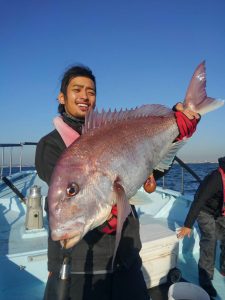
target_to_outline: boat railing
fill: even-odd
[[[178,165],[180,170],[177,170],[176,175],[178,175],[178,171],[179,171],[179,180],[177,180],[178,178],[178,176],[176,176],[176,180],[174,176],[173,179],[174,180],[176,181],[175,184],[172,184],[173,188],[171,188],[183,194],[187,192],[187,183],[185,186],[185,182],[187,174],[187,173],[194,179],[193,183],[195,183],[196,188],[202,180],[198,175],[188,164],[184,163],[181,159],[176,156],[175,156],[174,160],[174,164],[172,165],[171,169],[174,168],[175,165]],[[161,184],[160,186],[164,189],[166,189],[169,187],[168,186],[167,180],[170,175],[170,172],[169,172],[162,177]],[[169,181],[171,186],[171,178]]]
[[[0,176],[1,179],[4,176],[9,176],[13,174],[13,169],[16,168],[16,172],[21,172],[23,168],[27,166],[24,162],[23,160],[24,156],[24,151],[25,147],[30,146],[35,146],[38,144],[35,142],[21,142],[19,143],[1,143],[0,145],[1,150],[1,155]],[[28,166],[34,166],[34,162],[33,162]]]
[[[181,165],[180,167],[181,173],[181,177],[180,188],[179,192],[183,195],[185,190],[184,187],[184,169]],[[162,178],[162,188],[165,189],[169,186],[166,185],[166,180],[164,175]]]

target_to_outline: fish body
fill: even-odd
[[[118,219],[115,252],[118,246],[123,224],[130,212],[129,200],[144,183],[148,176],[156,169],[168,168],[182,142],[173,143],[179,133],[174,114],[172,110],[161,105],[153,104],[130,110],[98,113],[93,110],[86,118],[85,125],[82,136],[77,139],[63,152],[54,169],[48,194],[51,235],[53,240],[67,240],[66,248],[74,246],[89,231],[100,225],[107,219],[114,204],[118,206]],[[207,97],[205,90],[205,66],[203,61],[196,69],[188,89],[184,103],[185,107],[193,109],[198,113],[198,107],[202,114],[223,105],[223,102]]]

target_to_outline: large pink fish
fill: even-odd
[[[183,142],[173,142],[179,133],[173,111],[161,105],[145,105],[135,109],[117,112],[92,112],[87,116],[82,136],[70,145],[61,156],[55,167],[52,177],[48,195],[51,235],[53,240],[67,241],[66,245],[67,249],[79,242],[87,232],[102,224],[108,217],[113,205],[117,203],[118,211],[118,220],[115,252],[118,246],[124,221],[130,212],[129,200],[144,183],[148,176],[155,169],[167,169]],[[205,89],[206,83],[205,65],[203,61],[196,69],[189,85],[184,102],[185,107],[202,114],[222,106],[224,102],[207,97]],[[56,121],[56,126],[62,135],[67,135],[68,143],[75,138],[73,130],[64,126],[59,117]]]

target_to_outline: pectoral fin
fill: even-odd
[[[130,213],[131,211],[131,207],[128,200],[124,189],[119,180],[116,180],[114,183],[114,191],[116,199],[117,205],[118,214],[117,217],[117,222],[116,237],[115,246],[112,263],[112,269],[113,267],[114,261],[121,237],[121,233],[122,231],[123,225],[126,219]]]
[[[187,138],[177,142],[172,143],[166,154],[162,159],[158,165],[153,169],[158,170],[164,173],[164,170],[168,170],[172,164],[175,156],[176,156],[177,152],[181,149],[182,146],[186,144],[186,143],[189,139]]]

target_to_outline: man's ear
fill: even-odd
[[[58,100],[60,104],[65,104],[65,97],[63,93],[61,91],[58,96]]]

